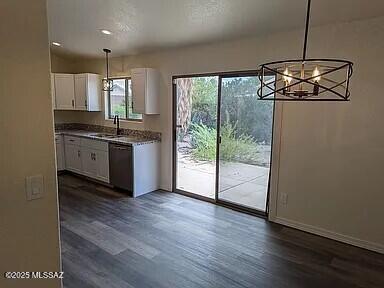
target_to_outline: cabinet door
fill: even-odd
[[[64,170],[64,161],[63,144],[61,143],[56,143],[56,151],[57,171],[61,171]]]
[[[56,109],[56,101],[55,97],[56,99],[55,92],[55,80],[54,75],[55,74],[51,73],[51,92],[52,104],[52,108],[55,109]]]
[[[78,110],[87,110],[88,103],[87,102],[87,75],[85,74],[78,74],[74,75],[75,98],[75,109]]]
[[[110,183],[109,182],[109,154],[107,151],[103,151],[97,150],[96,153],[96,161],[97,165],[96,178],[102,181]]]
[[[88,98],[87,99],[88,103],[87,110],[90,111],[102,111],[101,106],[101,100],[102,96],[101,91],[101,79],[100,75],[96,74],[87,74],[87,94]]]
[[[133,112],[138,113],[145,113],[145,108],[146,86],[146,73],[145,69],[133,69],[132,72],[131,76],[132,90],[132,106]]]
[[[96,155],[96,151],[92,149],[86,147],[82,147],[81,150],[82,173],[87,176],[90,177],[95,178],[97,173]]]
[[[55,74],[55,78],[54,85],[55,87],[56,109],[61,110],[73,110],[74,108],[74,75],[72,74]]]
[[[82,173],[81,151],[81,150],[80,146],[76,145],[71,145],[66,143],[65,146],[65,161],[66,169],[77,173]]]

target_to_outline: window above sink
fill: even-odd
[[[107,96],[108,108],[107,115],[108,119],[113,119],[114,115],[118,115],[122,121],[123,120],[136,121],[141,122],[143,118],[142,114],[134,113],[132,107],[132,90],[131,79],[128,77],[123,77],[121,78],[113,78],[113,91],[107,92]]]

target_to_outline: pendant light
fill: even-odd
[[[350,96],[349,85],[353,70],[353,63],[347,60],[335,59],[307,59],[306,56],[309,23],[311,4],[311,0],[308,0],[307,7],[306,21],[303,50],[303,55],[301,59],[270,62],[261,65],[259,79],[261,84],[258,93],[259,99],[264,100],[306,101],[349,101]]]
[[[111,51],[110,49],[103,49],[104,53],[105,51],[106,63],[106,79],[105,77],[102,81],[102,90],[108,92],[113,91],[113,80],[109,78],[109,58],[108,56]]]

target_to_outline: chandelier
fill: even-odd
[[[308,101],[349,101],[350,94],[349,85],[353,70],[353,63],[347,60],[335,59],[307,59],[306,56],[308,32],[311,4],[311,0],[308,0],[307,6],[306,23],[302,59],[269,62],[261,65],[259,77],[260,82],[260,86],[257,92],[260,100]]]
[[[105,51],[106,59],[106,79],[105,77],[102,81],[102,90],[108,92],[113,91],[113,80],[109,78],[109,61],[108,56],[111,51],[110,49],[103,49],[104,53]]]

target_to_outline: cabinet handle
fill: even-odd
[[[78,150],[78,158],[80,158],[81,157],[80,150]]]
[[[96,161],[96,153],[94,153],[94,161]]]
[[[72,107],[74,107],[74,100],[72,100]]]
[[[87,107],[87,100],[85,100],[85,107]]]

